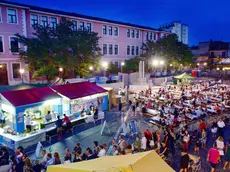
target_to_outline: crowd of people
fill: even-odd
[[[191,154],[195,155],[199,157],[201,150],[207,150],[208,130],[212,133],[211,137],[215,140],[213,143],[213,147],[208,150],[207,156],[207,160],[210,164],[212,172],[214,172],[217,166],[222,165],[223,170],[230,169],[230,139],[225,143],[223,138],[226,126],[230,123],[227,116],[223,116],[223,112],[227,112],[228,100],[230,93],[227,87],[219,85],[212,87],[205,83],[189,86],[165,86],[156,91],[149,89],[136,94],[129,102],[129,110],[132,115],[142,115],[150,109],[157,110],[158,113],[153,115],[151,119],[158,128],[157,130],[147,129],[140,134],[136,134],[135,140],[131,142],[127,142],[126,137],[121,134],[118,139],[112,139],[112,151],[110,152],[106,143],[100,143],[97,141],[92,142],[92,147],[88,147],[85,151],[78,142],[72,151],[68,147],[65,151],[65,156],[60,157],[59,152],[49,153],[42,149],[42,159],[33,161],[33,163],[21,146],[17,149],[11,158],[6,148],[1,148],[0,153],[0,165],[5,165],[10,164],[10,171],[15,172],[37,172],[44,171],[51,165],[65,164],[89,160],[109,155],[116,156],[120,155],[133,154],[145,151],[156,151],[162,159],[164,159],[168,164],[173,166],[175,163],[171,157],[175,157],[177,150],[181,150],[180,169],[181,172],[187,172],[189,168],[193,167],[191,163]],[[58,118],[56,123],[58,131],[58,139],[61,140],[63,123],[67,123],[67,133],[71,128],[71,122],[65,114],[63,119]],[[197,128],[191,131],[190,123],[199,120]],[[118,108],[122,116],[124,116],[123,104],[120,102]],[[214,107],[211,111],[209,108],[210,105]],[[208,120],[211,125],[207,124]],[[214,96],[211,92],[215,92]]]

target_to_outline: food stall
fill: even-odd
[[[41,124],[45,122],[44,119],[49,110],[57,114],[62,114],[62,97],[48,87],[43,87],[41,88],[36,88],[6,92],[2,92],[0,95],[1,99],[1,103],[0,107],[1,111],[1,116],[0,141],[3,144],[11,147],[12,148],[17,145],[21,145],[24,141],[28,142],[27,138],[31,138],[33,142],[45,140],[45,130],[41,130]],[[27,132],[26,125],[30,125],[30,131]]]
[[[62,102],[63,109],[63,113],[70,117],[71,121],[77,121],[81,119],[83,119],[90,115],[93,115],[92,108],[91,110],[90,106],[97,107],[97,108],[99,115],[105,111],[109,109],[108,91],[104,89],[103,88],[89,82],[82,82],[78,83],[74,83],[72,84],[60,85],[51,87],[54,91],[61,95],[63,99]]]
[[[43,141],[46,139],[46,135],[50,132],[56,131],[56,127],[55,123],[59,114],[62,119],[64,113],[71,118],[70,119],[73,125],[77,123],[84,122],[90,117],[94,120],[95,108],[99,117],[104,115],[104,111],[109,109],[108,91],[96,85],[89,82],[82,82],[78,83],[47,87],[37,88],[0,93],[1,100],[0,105],[0,143],[13,149],[14,149],[21,145],[26,148],[26,147],[34,145],[39,141]],[[28,126],[28,120],[30,125]]]

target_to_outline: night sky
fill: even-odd
[[[50,8],[94,16],[115,20],[137,24],[158,28],[159,25],[176,20],[181,21],[189,26],[189,45],[196,45],[200,41],[217,40],[230,41],[230,0],[36,0],[38,1],[30,0],[11,0],[16,2],[29,4],[43,7]]]

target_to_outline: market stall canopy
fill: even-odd
[[[149,151],[147,152],[127,155],[115,156],[106,156],[92,160],[82,162],[67,164],[51,166],[48,167],[48,172],[61,172],[65,171],[72,172],[116,172],[118,171],[121,172],[125,171],[126,172],[150,172],[157,171],[170,172],[174,172],[175,171],[154,151]]]
[[[185,72],[185,73],[182,74],[174,77],[174,78],[179,79],[194,79],[194,77],[193,77]]]
[[[105,93],[108,91],[96,85],[89,82],[80,82],[78,83],[68,84],[64,85],[52,86],[51,88],[62,95],[70,99],[75,99],[84,97],[101,93]]]
[[[40,88],[36,88],[21,90],[14,91],[4,92],[1,93],[4,98],[15,107],[17,107],[42,102],[49,100],[60,98],[62,97],[48,87],[42,87]]]

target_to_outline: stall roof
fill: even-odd
[[[106,90],[96,85],[89,82],[79,82],[81,83],[77,83],[62,85],[54,86],[50,87],[62,95],[70,99],[75,99],[84,97],[96,94],[108,92]]]
[[[23,90],[12,91],[6,92],[2,92],[1,94],[15,107],[27,105],[36,103],[43,102],[47,100],[56,99],[56,98],[60,98],[62,97],[48,87],[42,87],[40,88],[35,88]]]

